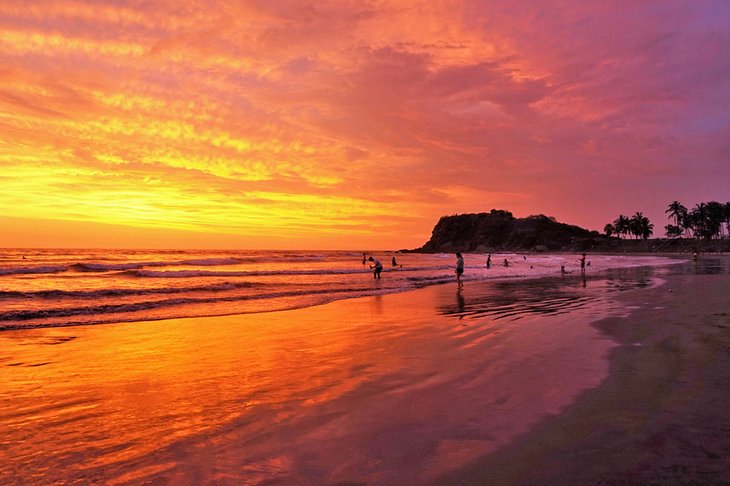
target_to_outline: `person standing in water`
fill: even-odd
[[[581,273],[584,274],[586,274],[585,273],[586,253],[583,253],[579,261],[580,261],[580,265]]]
[[[458,287],[460,290],[463,286],[463,282],[462,284],[461,276],[464,270],[464,261],[462,256],[460,252],[456,252],[457,261],[456,264],[456,270],[455,270]]]
[[[370,258],[369,256],[369,261],[374,262],[374,265],[370,265],[370,269],[374,269],[373,276],[374,274],[374,279],[380,279],[380,275],[382,271],[383,267],[381,262],[377,259],[375,259],[371,256]]]
[[[489,269],[490,269],[491,265],[491,254],[489,254],[486,261],[486,268]]]

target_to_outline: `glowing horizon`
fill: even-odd
[[[618,215],[642,211],[655,223],[655,235],[663,235],[666,205],[677,199],[689,207],[700,201],[729,200],[730,66],[730,6],[720,1],[619,4],[612,2],[533,2],[529,8],[502,1],[427,2],[423,1],[321,2],[157,2],[151,3],[63,0],[51,2],[0,3],[0,167],[3,246],[102,246],[260,248],[413,248],[425,242],[440,215],[506,209],[519,216],[541,213],[597,231]]]

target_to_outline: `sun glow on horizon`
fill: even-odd
[[[417,247],[425,241],[440,215],[503,208],[520,215],[546,213],[560,220],[597,229],[620,212],[660,212],[671,199],[706,200],[724,189],[712,172],[729,170],[721,162],[727,123],[709,124],[703,134],[677,135],[677,127],[709,111],[720,117],[717,99],[728,99],[727,88],[706,73],[724,64],[690,56],[687,46],[668,59],[645,45],[676,21],[670,8],[647,23],[648,9],[636,5],[629,13],[606,2],[592,11],[576,0],[559,9],[540,2],[519,16],[508,1],[426,2],[321,2],[308,6],[288,1],[267,5],[256,2],[193,4],[165,1],[148,4],[62,0],[51,4],[33,0],[16,5],[0,4],[0,209],[15,220],[3,246],[69,246],[81,235],[70,230],[87,224],[136,230],[118,230],[124,245],[144,244],[144,235],[169,230],[181,246],[381,248]],[[660,178],[662,191],[628,195],[612,207],[607,205],[626,183],[621,176],[638,164],[651,168],[645,178]],[[729,32],[702,26],[700,8],[687,10],[687,34],[660,42],[707,44]],[[674,175],[684,168],[691,152],[706,192],[681,184]],[[605,41],[617,17],[629,35],[609,45]],[[697,85],[700,75],[707,97],[682,96],[684,86]],[[565,27],[569,40],[557,37],[555,26]],[[70,224],[49,224],[49,232],[38,231],[44,220]],[[668,72],[685,72],[685,80],[663,76]]]

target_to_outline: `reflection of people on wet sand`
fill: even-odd
[[[565,275],[566,274],[570,274],[571,272],[565,270],[565,269],[564,265],[562,265],[560,270],[561,274]]]
[[[383,267],[381,262],[377,259],[375,259],[371,256],[368,260],[375,263],[373,264],[375,265],[370,265],[370,268],[374,270],[373,274],[375,279],[380,279],[380,275],[382,271]]]
[[[461,280],[461,276],[464,270],[464,261],[462,256],[460,252],[456,252],[457,261],[456,264],[456,270],[455,270],[458,287],[460,289],[464,286]]]
[[[491,265],[491,254],[489,254],[486,261],[486,265],[487,269],[490,269]]]
[[[509,267],[509,263],[507,259],[505,258],[503,262],[503,266],[505,267]]]
[[[584,253],[583,253],[579,261],[580,261],[580,265],[581,273],[585,273],[586,254]]]

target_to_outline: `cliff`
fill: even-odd
[[[530,216],[526,218],[515,218],[509,211],[492,209],[489,213],[468,214],[445,216],[440,219],[434,228],[430,240],[416,251],[431,252],[474,251],[478,252],[501,251],[526,251],[587,250],[601,245],[606,238],[598,234],[579,227],[558,222],[544,215]]]

